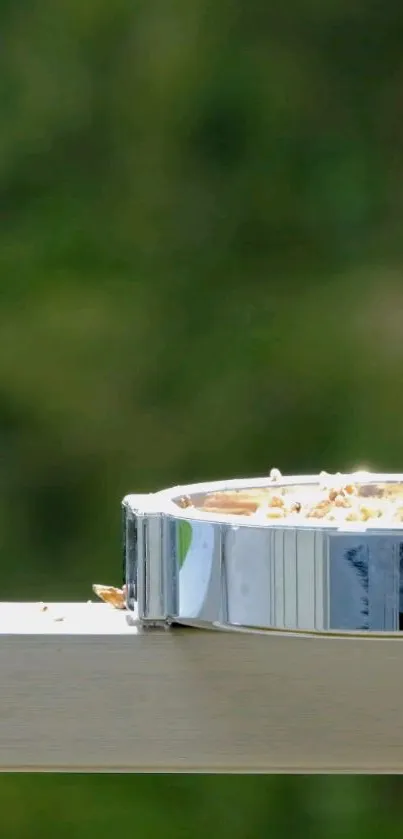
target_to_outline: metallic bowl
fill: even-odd
[[[218,514],[199,509],[208,494],[215,492],[267,488],[273,489],[273,480],[269,477],[197,484],[172,488],[146,495],[128,495],[123,500],[124,579],[129,610],[136,608],[139,620],[145,625],[181,623],[190,625],[318,632],[394,632],[400,629],[403,607],[401,572],[403,568],[403,524],[392,526],[379,520],[341,524],[309,519],[294,524],[239,515]],[[345,483],[356,482],[370,486],[403,484],[403,474],[357,474],[340,476]],[[275,487],[312,487],[320,483],[319,475],[278,477]],[[194,506],[181,507],[183,497],[190,499]]]

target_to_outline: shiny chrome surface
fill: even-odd
[[[243,516],[210,514],[190,507],[181,510],[176,501],[180,496],[189,496],[197,499],[212,491],[272,486],[269,478],[263,478],[178,487],[148,495],[128,495],[123,500],[124,567],[128,609],[133,608],[136,601],[141,622],[145,625],[177,622],[195,625],[331,632],[356,631],[399,631],[401,572],[403,568],[403,528],[358,524],[339,526],[308,521],[297,526],[271,521],[266,523]],[[281,485],[318,483],[318,475],[281,478]],[[365,482],[383,483],[394,482],[403,483],[403,475],[373,475],[365,477]]]

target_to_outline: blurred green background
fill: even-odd
[[[187,481],[264,474],[275,466],[286,472],[347,469],[359,466],[403,471],[402,409],[403,243],[403,4],[348,0],[292,0],[279,4],[253,0],[18,0],[0,0],[0,398],[2,599],[88,599],[93,582],[120,583],[120,498],[129,491],[145,491]],[[102,836],[129,829],[146,836],[205,836],[220,821],[220,837],[300,836],[377,836],[400,826],[400,785],[392,779],[156,778],[28,777],[0,778],[1,817],[5,836]]]

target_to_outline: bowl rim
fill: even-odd
[[[313,524],[311,520],[302,521],[296,517],[294,521],[291,516],[285,521],[274,519],[261,519],[239,514],[223,514],[207,512],[190,507],[180,508],[176,500],[183,496],[191,496],[221,491],[272,488],[297,485],[313,486],[322,482],[323,474],[282,475],[275,481],[268,475],[262,477],[238,478],[209,481],[169,487],[144,496],[128,495],[122,501],[140,513],[144,504],[144,511],[165,514],[173,518],[190,522],[203,522],[207,524],[229,525],[233,528],[243,527],[285,531],[311,531],[353,534],[353,533],[396,534],[403,533],[403,521],[400,525],[392,525],[387,520],[383,523],[377,522],[376,526],[372,522],[344,522],[340,525],[333,522],[318,520]],[[355,472],[343,473],[327,473],[331,479],[335,478],[346,483],[352,482],[369,484],[380,483],[403,483],[403,473],[376,473],[360,470]]]

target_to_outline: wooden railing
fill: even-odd
[[[329,771],[392,772],[403,770],[403,643],[400,637],[372,638],[311,637],[278,633],[250,634],[189,629],[153,630],[143,631],[127,622],[126,614],[105,604],[64,604],[0,603],[0,771],[265,772],[325,772]]]

